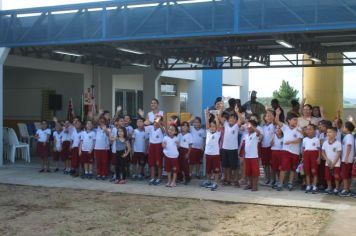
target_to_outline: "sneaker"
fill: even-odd
[[[307,186],[305,190],[305,193],[307,193],[311,192],[311,186]]]
[[[348,191],[342,190],[339,194],[340,197],[347,197],[351,196],[351,193]]]
[[[120,179],[119,184],[126,184],[126,180],[121,180]]]
[[[37,172],[42,173],[46,170],[42,169]]]
[[[244,188],[244,190],[251,190],[252,188],[252,186],[250,185],[246,185]]]
[[[272,181],[271,183],[271,187],[274,189],[276,186],[276,181]]]
[[[171,182],[170,187],[172,187],[172,188],[177,186],[176,183],[172,183]]]
[[[327,194],[332,194],[333,192],[334,191],[330,188],[328,188],[324,190],[324,193]],[[336,190],[336,189],[335,188],[335,190]]]
[[[265,180],[264,184],[267,185],[271,184],[270,183],[270,180],[268,179],[266,180]]]
[[[161,180],[160,179],[156,179],[153,184],[156,186],[160,185],[161,184]]]
[[[116,180],[115,176],[114,178],[113,176],[110,180],[110,182],[115,182]]]
[[[120,184],[120,180],[118,179],[117,178],[114,182],[114,184]]]
[[[330,194],[334,193],[332,194],[337,195],[339,194],[339,193],[338,189],[335,188],[332,192],[332,189]]]
[[[312,194],[317,194],[318,192],[318,190],[316,186],[313,186],[312,188],[312,192],[311,190]]]
[[[95,180],[96,179],[97,180],[101,180],[101,176],[100,175],[96,176]]]
[[[59,168],[57,168],[53,171],[56,172],[60,171],[59,170]]]
[[[278,184],[276,188],[277,191],[283,191],[283,186],[280,184]]]
[[[149,185],[154,185],[155,181],[155,179],[151,179],[149,182]]]
[[[107,180],[107,176],[103,176],[102,175],[101,180],[106,181]]]
[[[219,186],[215,183],[213,184],[212,184],[210,188],[211,190],[212,191],[216,191],[218,187]]]
[[[294,184],[290,183],[288,185],[288,190],[291,191],[293,190],[293,185]]]
[[[201,182],[200,186],[202,187],[206,187],[212,184],[211,183],[211,182],[206,180],[206,181]]]

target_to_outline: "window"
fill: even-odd
[[[188,93],[186,92],[181,92],[180,95],[180,112],[187,112],[188,110],[187,103],[188,105]]]
[[[143,108],[143,91],[138,90],[134,90],[116,89],[115,94],[115,107],[121,105],[123,109],[122,113],[125,115],[129,115],[133,118],[137,118],[137,112],[139,108]]]
[[[168,83],[161,83],[161,96],[177,96],[177,86],[176,84]]]

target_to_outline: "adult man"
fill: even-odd
[[[257,93],[256,91],[252,91],[251,94],[250,101],[246,102],[242,107],[246,112],[245,113],[247,118],[248,118],[253,114],[259,115],[258,116],[258,118],[261,119],[261,116],[266,113],[265,106],[257,101]]]

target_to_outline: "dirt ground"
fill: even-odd
[[[48,235],[100,235],[104,236],[115,235],[242,235],[319,235],[331,215],[331,211],[300,208],[293,208],[240,204],[229,204],[217,202],[145,196],[93,191],[8,185],[0,185],[0,236],[14,235],[35,236]]]

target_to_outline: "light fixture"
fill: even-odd
[[[311,60],[315,62],[319,63],[322,61],[318,58],[314,57],[310,57],[310,61]]]
[[[54,52],[54,53],[66,55],[78,57],[81,57],[85,55],[74,53],[68,52],[57,50],[56,50],[52,52]]]
[[[282,46],[283,46],[287,48],[293,48],[295,47],[291,44],[283,40],[276,40],[276,42]]]
[[[150,65],[138,63],[131,63],[131,65],[142,67],[150,67]]]
[[[116,49],[121,51],[135,54],[138,54],[141,55],[146,53],[139,51],[125,48],[117,47],[118,48]]]

